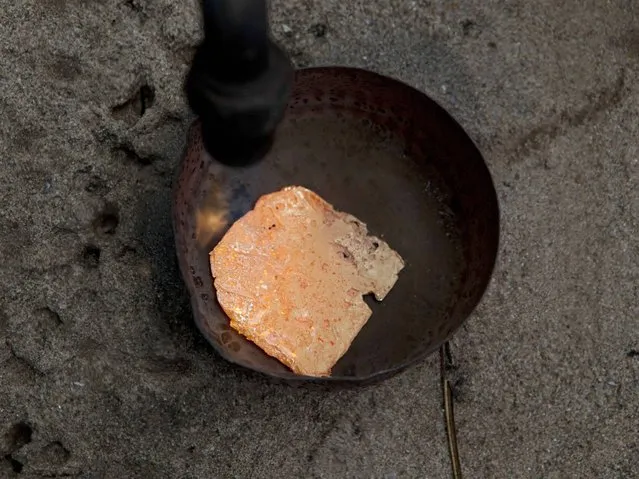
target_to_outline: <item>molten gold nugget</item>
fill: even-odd
[[[372,313],[362,296],[372,292],[380,302],[393,287],[404,264],[402,258],[379,238],[367,235],[366,225],[351,215],[335,211],[332,206],[310,190],[302,187],[287,187],[280,191],[260,197],[254,208],[232,226],[210,255],[212,273],[219,303],[229,317],[231,327],[299,374],[311,376],[328,376],[335,364],[345,353]]]

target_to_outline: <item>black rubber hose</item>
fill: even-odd
[[[207,70],[220,81],[237,82],[249,81],[262,73],[268,68],[269,56],[269,27],[267,2],[263,0],[202,0],[202,6],[204,29],[204,49],[210,57],[206,62]]]

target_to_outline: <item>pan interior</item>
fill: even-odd
[[[368,225],[370,233],[381,237],[404,258],[406,265],[393,289],[382,303],[366,297],[373,314],[346,354],[333,369],[333,378],[366,378],[400,369],[437,348],[461,323],[479,300],[492,269],[496,248],[496,202],[491,182],[480,155],[456,123],[433,103],[434,112],[450,123],[448,137],[439,135],[446,124],[429,122],[416,103],[423,95],[397,82],[393,82],[373,74],[364,73],[364,91],[350,89],[341,81],[315,81],[319,69],[298,81],[298,87],[269,156],[257,165],[239,170],[222,167],[209,159],[198,143],[197,126],[192,134],[176,197],[176,236],[181,267],[191,291],[197,323],[204,334],[226,358],[257,370],[281,377],[293,376],[287,369],[228,328],[228,320],[215,301],[208,264],[208,253],[230,224],[252,208],[260,196],[290,185],[304,186],[316,192],[339,210],[353,214]],[[193,220],[207,211],[225,214],[225,220],[202,242],[202,225]],[[453,172],[465,163],[470,173],[476,170],[476,181],[488,183],[460,191],[466,182]],[[473,201],[495,202],[484,209],[491,214],[469,222]],[[200,169],[200,180],[188,177],[189,160],[194,166],[191,177]],[[453,142],[446,147],[437,146],[438,136],[440,141]],[[471,198],[485,191],[489,193],[483,199]],[[376,82],[386,88],[376,92]],[[490,253],[483,260],[476,255]]]
[[[455,217],[447,203],[444,186],[436,171],[423,168],[405,153],[402,141],[389,132],[354,113],[345,112],[337,117],[334,110],[327,109],[319,113],[288,120],[281,128],[272,153],[264,162],[233,177],[231,201],[232,221],[246,213],[260,196],[290,185],[300,185],[312,189],[340,210],[353,214],[367,224],[371,233],[381,237],[404,258],[406,265],[392,291],[383,302],[367,301],[374,313],[347,353],[333,370],[335,375],[367,375],[409,360],[416,352],[428,346],[456,299],[463,267],[461,236]]]

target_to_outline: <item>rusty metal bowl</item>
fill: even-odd
[[[174,192],[173,223],[180,269],[191,296],[195,321],[201,332],[225,360],[283,380],[352,383],[370,383],[398,373],[439,348],[462,324],[478,304],[490,280],[497,254],[499,234],[499,212],[495,189],[482,155],[460,125],[441,107],[419,91],[400,82],[371,72],[352,68],[330,67],[299,70],[296,74],[294,92],[270,154],[259,164],[243,169],[230,169],[212,160],[204,150],[198,122],[193,123]],[[407,262],[394,288],[383,302],[367,301],[373,310],[372,316],[328,378],[317,379],[297,375],[230,328],[229,321],[216,300],[207,255],[234,221],[251,209],[260,196],[289,185],[303,185],[315,191],[341,211],[350,212],[368,224],[370,233],[383,237]]]

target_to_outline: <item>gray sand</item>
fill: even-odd
[[[235,369],[218,358],[194,329],[173,255],[169,216],[169,189],[191,119],[181,93],[181,82],[199,33],[197,1],[143,0],[84,2],[77,0],[0,0],[0,412],[0,477],[155,478],[447,478],[450,472],[442,418],[437,359],[433,357],[401,376],[370,389],[328,393],[270,385],[263,378]],[[338,63],[369,68],[401,79],[425,91],[447,108],[466,128],[484,152],[496,182],[502,206],[503,233],[499,265],[483,304],[453,340],[455,398],[462,466],[467,478],[639,478],[639,29],[639,4],[630,0],[451,1],[281,0],[273,2],[274,33],[300,66]]]

